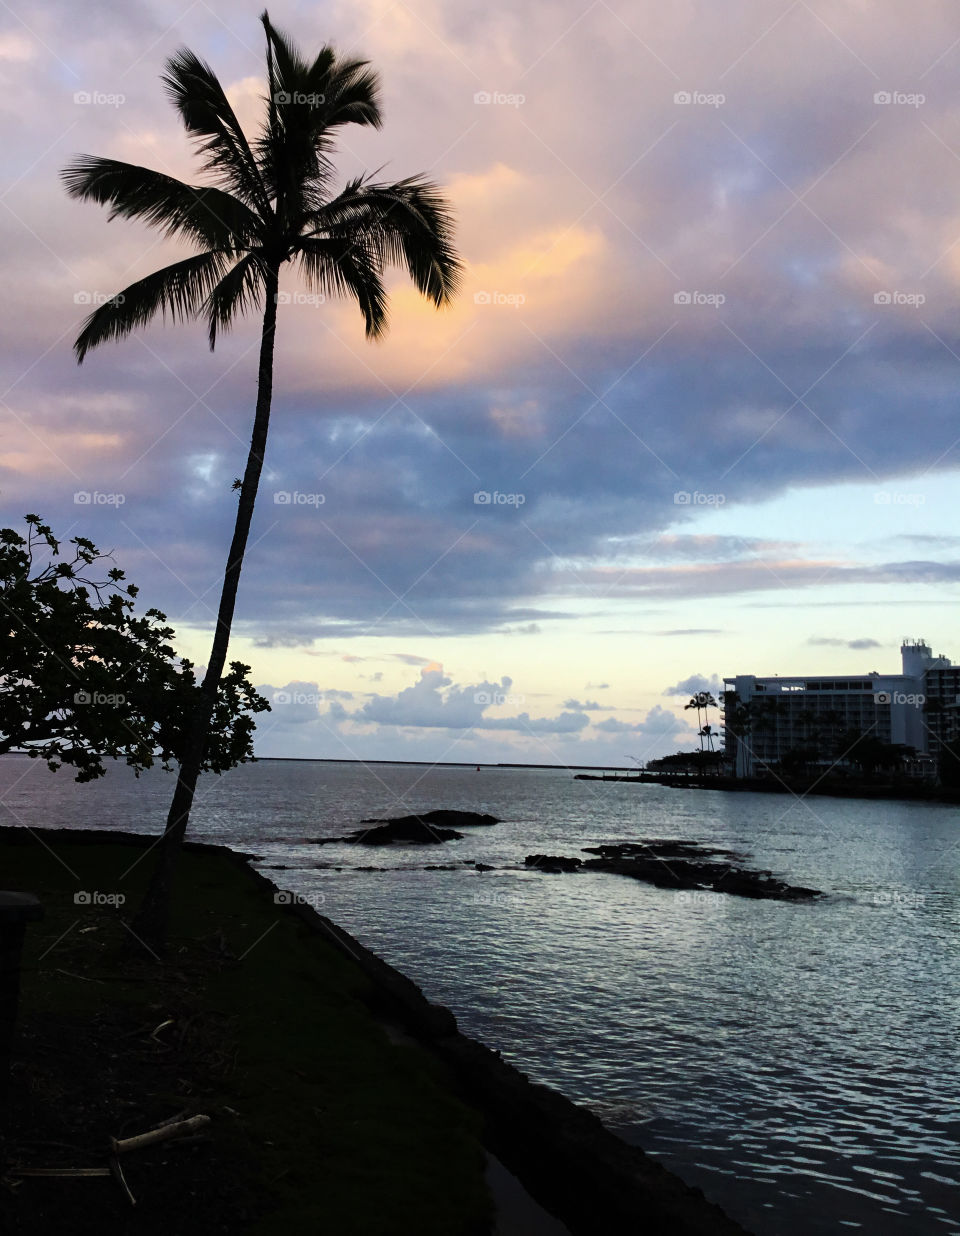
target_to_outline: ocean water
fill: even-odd
[[[651,785],[575,781],[568,772],[266,761],[202,781],[190,835],[255,852],[277,885],[307,898],[454,1011],[464,1031],[497,1048],[512,1064],[596,1111],[609,1126],[698,1187],[758,1236],[851,1232],[905,1234],[960,1231],[960,816],[954,806],[681,790]],[[829,894],[811,905],[661,890],[606,873],[551,875],[523,869],[523,856],[535,852],[576,855],[584,845],[647,837],[687,838],[744,852],[750,864]],[[123,768],[85,787],[22,757],[0,759],[0,824],[161,830],[173,777],[154,771],[137,781]],[[382,849],[310,842],[356,829],[361,819],[438,807],[488,811],[504,821],[442,846]],[[423,871],[426,863],[458,864],[455,871]],[[497,869],[478,874],[478,860]]]

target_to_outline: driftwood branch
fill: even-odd
[[[205,1115],[197,1115],[188,1119],[172,1123],[168,1123],[144,1133],[130,1138],[119,1140],[111,1137],[110,1142],[111,1149],[116,1156],[197,1131],[210,1123],[210,1118]]]

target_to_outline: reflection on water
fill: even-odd
[[[955,807],[726,793],[573,781],[567,773],[265,762],[203,781],[192,833],[297,869],[270,872],[280,885],[322,901],[322,909],[456,1011],[463,1029],[495,1046],[526,1072],[593,1108],[613,1129],[652,1153],[760,1236],[851,1231],[898,1234],[960,1231],[960,1081],[957,1067],[960,1024],[960,825]],[[829,892],[827,901],[807,906],[725,897],[695,898],[598,873],[549,876],[521,869],[528,852],[576,854],[581,846],[647,836],[686,837],[748,852],[751,865]],[[85,788],[21,758],[0,760],[0,823],[160,829],[173,779],[152,772],[137,782],[123,770]],[[308,838],[345,833],[363,818],[435,807],[489,811],[505,821],[436,851],[310,846]],[[512,870],[425,872],[416,867],[464,858]],[[319,870],[320,863],[391,866],[388,873]]]

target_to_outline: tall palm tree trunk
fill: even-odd
[[[257,402],[251,441],[239,497],[234,533],[226,565],[212,647],[202,684],[200,705],[194,717],[163,834],[158,846],[158,857],[147,891],[131,927],[134,934],[154,951],[165,948],[169,924],[170,908],[177,862],[191,812],[220,681],[226,661],[240,577],[263,465],[271,410],[278,281],[278,265],[270,265],[265,278],[266,303],[263,316],[259,363]]]

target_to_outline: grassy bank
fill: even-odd
[[[119,916],[136,902],[149,862],[129,870],[141,851],[125,844],[85,844],[58,834],[21,844],[16,830],[0,830],[0,887],[37,893],[47,917],[28,928],[7,1148],[8,1172],[0,1192],[0,1228],[6,1232],[149,1233],[324,1231],[341,1234],[482,1233],[489,1227],[491,1208],[484,1181],[479,1117],[455,1098],[444,1068],[417,1046],[393,1042],[365,1004],[368,980],[320,936],[291,915],[277,911],[236,864],[217,852],[186,851],[174,911],[171,951],[162,963],[137,945],[129,955],[121,947],[131,939]],[[133,1208],[113,1178],[17,1178],[15,1166],[78,1167],[105,1165],[108,1137],[131,1137],[180,1112],[208,1114],[212,1123],[199,1141],[165,1143],[124,1156],[123,1170],[138,1204]],[[79,891],[127,897],[125,908],[74,902]]]

